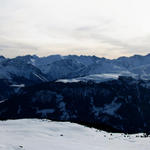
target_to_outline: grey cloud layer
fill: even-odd
[[[145,54],[149,52],[150,48],[149,42],[150,32],[149,25],[150,27],[150,22],[147,18],[150,10],[146,9],[150,3],[148,0],[132,0],[132,2],[129,0],[73,0],[35,0],[0,0],[0,55],[5,55],[9,57],[13,57],[16,55],[23,55],[28,53],[42,55],[46,55],[59,53],[64,55],[69,54],[80,54],[104,56],[111,58],[120,56],[121,55],[131,55],[135,53]]]

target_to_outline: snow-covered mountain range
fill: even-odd
[[[46,57],[39,57],[35,55],[31,56],[32,55],[20,56],[12,59],[4,58],[2,55],[0,58],[0,79],[8,79],[11,81],[16,82],[20,82],[16,80],[20,77],[23,78],[27,80],[43,82],[56,80],[59,79],[68,79],[82,77],[97,74],[115,74],[133,76],[137,76],[143,78],[149,78],[150,74],[150,54],[149,54],[145,56],[135,55],[131,57],[121,57],[117,59],[113,59],[113,60],[103,58],[99,58],[95,56],[82,56],[71,55],[65,56],[57,55],[53,55]]]

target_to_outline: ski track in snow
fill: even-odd
[[[134,135],[136,134],[125,136],[127,135],[116,133],[109,133],[86,127],[77,124],[66,122],[55,122],[46,120],[28,119],[23,119],[21,120],[16,120],[0,121],[0,150],[114,150],[118,149],[119,150],[148,150],[150,147],[150,137],[145,138],[137,137],[135,136],[139,136],[142,134]]]
[[[41,77],[35,73],[33,73],[36,77],[40,79],[41,81],[45,82],[49,81],[45,78]]]

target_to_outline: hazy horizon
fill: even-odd
[[[51,56],[54,55],[66,56],[70,55],[83,56],[92,56],[90,57],[95,56],[100,58],[104,58],[112,60],[113,59],[117,59],[121,57],[131,57],[137,55],[141,56],[145,56],[150,55],[150,53],[144,54],[135,54],[127,56],[122,55],[122,56],[111,58],[106,57],[104,56],[90,55],[86,55],[82,54],[84,55],[80,54],[81,55],[75,54],[67,54],[65,55],[59,54],[55,53],[57,54],[51,54],[42,56],[35,54],[29,54],[17,55],[13,57],[8,57],[4,55],[0,55],[0,56],[4,56],[6,58],[11,58],[9,59],[15,58],[19,56],[23,57],[24,56],[31,55],[32,56],[36,56],[40,58],[45,57]]]

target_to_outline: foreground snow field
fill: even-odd
[[[44,120],[30,119],[23,119],[21,120],[16,120],[0,121],[0,150],[117,150],[115,149],[122,150],[148,150],[150,147],[150,137],[145,138],[140,136],[144,134],[132,135],[128,135],[113,133],[109,133],[102,131],[97,131],[97,130],[82,126],[77,124],[65,122],[56,122]]]

